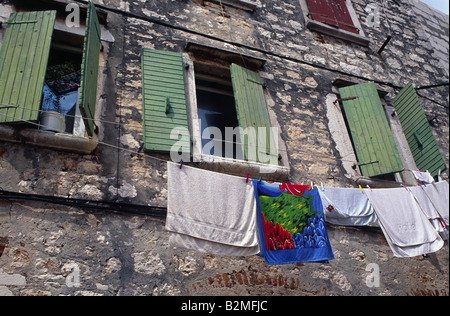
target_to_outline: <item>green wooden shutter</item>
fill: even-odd
[[[398,150],[395,144],[391,130],[384,110],[374,83],[372,82],[338,89],[342,99],[348,99],[342,101],[344,110],[351,136],[362,175],[369,177],[398,172],[404,169]]]
[[[278,161],[276,149],[274,143],[273,135],[271,135],[271,126],[263,89],[263,84],[258,73],[249,70],[235,64],[232,64],[230,68],[231,72],[233,88],[239,125],[245,130],[250,127],[255,128],[256,136],[252,137],[241,135],[241,141],[243,140],[244,159],[268,163],[261,160],[261,154],[267,155],[273,164]],[[257,156],[253,157],[249,152],[255,150]],[[259,128],[264,128],[266,132],[263,134]]]
[[[38,12],[27,12],[13,13],[9,19],[8,24],[3,40],[0,53],[0,123],[11,123],[27,121],[35,122],[39,120],[43,89],[53,31],[56,15],[56,11],[42,11]]]
[[[82,68],[81,72],[80,93],[80,101],[79,105],[85,124],[88,135],[93,136],[95,128],[94,117],[95,119],[95,110],[97,98],[97,87],[99,64],[99,58],[101,46],[101,30],[94,4],[89,1],[87,13],[86,30],[84,42]]]
[[[408,83],[393,100],[394,107],[401,123],[405,135],[417,166],[419,170],[428,171],[435,177],[441,169],[443,172],[447,168],[428,121],[420,103],[418,96],[412,84]]]
[[[184,67],[182,54],[173,52],[148,49],[142,49],[142,75],[143,97],[144,131],[144,149],[147,150],[163,152],[170,152],[175,142],[182,147],[184,153],[190,153],[191,149],[190,138],[185,137],[185,144],[177,139],[171,139],[172,130],[184,132],[189,130],[184,73]]]

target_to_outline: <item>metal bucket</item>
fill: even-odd
[[[64,132],[65,130],[65,117],[61,113],[53,111],[46,111],[42,113],[41,117],[40,128],[41,130],[57,132]]]

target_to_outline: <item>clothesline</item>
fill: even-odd
[[[237,177],[191,167],[168,162],[168,221],[165,227],[171,232],[170,245],[213,254],[232,255],[254,255],[255,249],[254,241],[243,246],[241,236],[247,236],[245,240],[257,235],[259,246],[259,255],[264,257],[267,264],[285,264],[303,262],[321,262],[334,259],[330,242],[326,230],[325,222],[343,226],[371,226],[379,224],[391,249],[396,257],[412,257],[435,252],[441,249],[444,243],[440,233],[448,240],[448,181],[429,184],[425,187],[378,189],[334,188],[273,182]],[[214,229],[207,232],[207,227],[218,227],[235,237],[220,239]],[[247,224],[244,229],[240,224],[252,222],[256,218],[256,227]],[[256,201],[256,211],[250,204]],[[247,191],[253,189],[253,196]],[[210,216],[213,209],[215,216]]]

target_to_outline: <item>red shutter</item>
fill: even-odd
[[[346,4],[346,0],[328,0],[332,3],[334,13],[340,29],[348,31],[354,33],[359,34],[359,30],[355,27],[349,11]]]
[[[310,18],[316,21],[347,31],[357,34],[359,34],[359,30],[355,27],[346,4],[346,0],[307,0],[309,10]]]
[[[329,0],[307,0],[309,10],[310,18],[318,22],[338,27],[338,23],[337,23],[335,15],[329,3]]]

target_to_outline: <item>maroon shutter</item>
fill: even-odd
[[[346,0],[329,0],[332,4],[335,15],[338,25],[339,28],[353,33],[359,34],[359,30],[355,27],[349,11],[346,4]]]
[[[346,4],[346,0],[307,0],[309,10],[310,18],[316,21],[347,31],[357,34],[359,34],[359,30],[355,27],[349,11]]]
[[[309,10],[310,18],[318,22],[338,27],[338,24],[333,10],[329,3],[329,0],[307,0]]]

